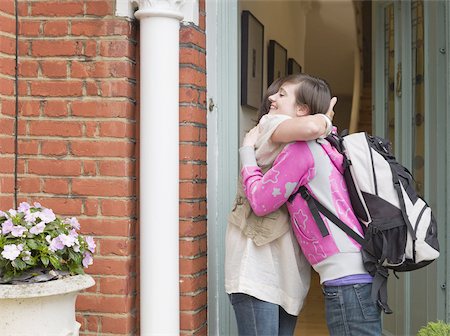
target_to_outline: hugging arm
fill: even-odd
[[[289,145],[279,154],[272,167],[264,175],[257,165],[253,148],[250,146],[240,148],[240,154],[243,167],[241,173],[243,178],[242,181],[246,196],[255,214],[259,216],[263,216],[276,210],[286,202],[291,194],[298,189],[299,185],[305,184],[314,172],[310,169],[313,164],[313,159],[311,154],[307,148],[307,144],[303,142],[299,142]]]
[[[330,124],[334,116],[334,112],[333,109],[337,101],[337,97],[333,97],[330,102],[329,108],[326,115],[319,113],[312,115],[303,116],[290,119],[284,121],[276,128],[271,137],[271,141],[278,143],[288,143],[294,141],[305,141],[317,139],[319,137],[328,135],[330,128]],[[330,119],[330,123],[326,121],[326,116]]]

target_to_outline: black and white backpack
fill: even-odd
[[[344,176],[354,211],[361,223],[364,230],[364,239],[311,196],[304,187],[299,188],[301,195],[308,203],[310,209],[322,233],[328,234],[327,229],[317,212],[321,213],[328,218],[361,245],[364,265],[367,271],[374,277],[372,291],[372,296],[385,313],[393,313],[387,303],[387,281],[389,269],[399,272],[406,272],[421,268],[429,264],[439,256],[439,245],[437,237],[437,225],[430,207],[416,192],[413,177],[406,167],[397,162],[390,149],[389,141],[361,132],[343,136],[332,134],[326,138],[344,157]]]

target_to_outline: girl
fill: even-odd
[[[287,145],[277,157],[272,167],[264,174],[258,166],[255,156],[254,146],[257,140],[258,129],[254,128],[247,134],[240,152],[243,168],[241,172],[245,194],[256,215],[264,216],[286,203],[290,216],[293,229],[298,242],[308,261],[319,274],[324,293],[327,323],[330,335],[342,336],[347,335],[381,335],[381,325],[380,310],[371,299],[371,287],[372,279],[363,266],[359,245],[325,217],[321,215],[330,233],[327,237],[322,236],[305,201],[297,190],[304,185],[312,195],[355,231],[362,234],[362,229],[352,210],[342,173],[342,156],[325,140],[297,142]],[[272,99],[276,103],[283,98],[279,93]],[[290,195],[294,195],[289,201]]]
[[[309,288],[310,268],[304,257],[299,251],[289,224],[289,216],[285,207],[263,217],[258,217],[252,212],[241,186],[239,186],[235,204],[229,218],[226,237],[225,286],[235,312],[240,335],[293,335],[297,317]],[[270,168],[276,156],[283,148],[286,142],[302,139],[313,139],[327,134],[331,127],[331,122],[324,114],[307,116],[312,111],[324,113],[329,109],[331,115],[336,99],[330,103],[330,93],[328,87],[323,81],[305,74],[299,74],[286,77],[275,81],[266,92],[260,109],[262,117],[258,126],[258,136],[256,148],[258,163],[266,169]]]

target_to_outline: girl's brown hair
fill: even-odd
[[[269,97],[277,92],[284,83],[299,84],[295,93],[297,105],[306,105],[309,109],[311,114],[321,113],[324,114],[327,112],[331,98],[331,92],[328,84],[322,79],[308,75],[309,74],[299,73],[276,79],[269,87],[264,94],[259,110],[258,120],[264,115],[268,113],[270,109],[271,102],[269,101]]]

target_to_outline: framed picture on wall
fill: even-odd
[[[287,51],[284,47],[274,40],[269,40],[268,57],[268,86],[276,79],[285,76],[287,73]]]
[[[257,109],[259,108],[261,102],[263,89],[263,65],[264,43],[264,27],[250,11],[244,10],[241,17],[242,22],[241,51],[241,105]]]
[[[303,72],[302,71],[302,67],[292,58],[289,58],[288,61],[288,75],[299,73]]]

